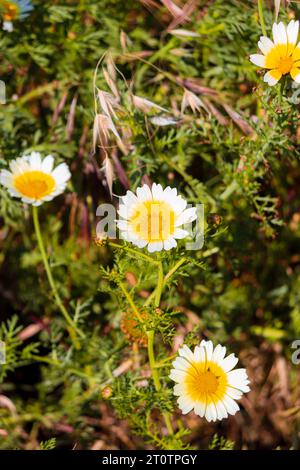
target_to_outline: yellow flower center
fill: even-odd
[[[3,15],[3,19],[6,21],[11,21],[15,19],[18,15],[19,13],[18,6],[12,3],[8,2],[7,1],[4,5],[5,11]]]
[[[282,74],[284,75],[290,72],[293,67],[296,60],[293,54],[295,47],[293,44],[277,44],[270,50],[266,56],[266,60],[265,64],[266,68],[278,70]]]
[[[293,61],[292,57],[284,57],[286,58],[282,58],[279,64],[278,69],[282,72],[280,73],[285,74],[289,73],[293,66]]]
[[[139,204],[139,205],[129,220],[132,229],[137,236],[141,239],[150,242],[155,242],[167,240],[175,231],[175,214],[171,206],[167,203],[163,201],[146,201]]]
[[[192,400],[207,404],[221,400],[225,395],[227,384],[227,378],[226,374],[220,366],[210,361],[211,362],[193,363],[191,365],[187,371],[185,383],[188,394]]]
[[[44,173],[40,171],[30,171],[14,177],[14,185],[17,191],[19,191],[23,196],[34,199],[39,200],[44,197],[48,195],[55,189],[56,183],[54,179],[51,175]]]

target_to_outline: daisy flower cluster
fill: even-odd
[[[300,43],[298,43],[299,21],[291,20],[286,27],[282,22],[273,24],[272,32],[273,36],[273,41],[265,36],[261,36],[258,44],[261,54],[254,54],[250,56],[250,61],[254,64],[268,70],[264,76],[264,81],[271,86],[275,86],[283,76],[289,74],[295,82],[300,83]]]
[[[10,32],[13,31],[13,22],[19,19],[23,19],[27,17],[33,9],[33,4],[32,6],[31,0],[0,0],[0,9],[1,7],[0,13],[2,14],[3,24],[3,30]]]

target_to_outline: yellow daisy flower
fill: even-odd
[[[21,198],[23,202],[37,206],[41,205],[43,202],[50,201],[56,196],[62,193],[65,189],[67,183],[71,176],[68,166],[64,162],[53,169],[54,160],[53,156],[49,155],[42,160],[41,155],[37,152],[32,152],[31,155],[18,158],[10,163],[10,171],[6,170],[1,170],[0,175],[0,183],[8,189],[9,194],[13,197]]]
[[[276,85],[283,75],[290,74],[293,80],[300,84],[300,43],[297,43],[299,27],[299,21],[291,20],[286,27],[282,22],[273,24],[272,33],[273,31],[273,41],[262,35],[257,45],[263,54],[254,54],[250,56],[250,61],[257,66],[270,70],[264,75],[264,81],[271,86]]]
[[[212,342],[203,340],[200,345],[195,348],[193,353],[185,344],[179,351],[179,355],[173,363],[173,367],[169,377],[177,383],[174,388],[174,395],[178,396],[178,405],[184,415],[193,410],[198,415],[205,418],[209,421],[221,420],[229,415],[233,415],[240,409],[235,400],[240,399],[242,395],[250,390],[248,377],[245,369],[240,369],[232,370],[236,365],[238,360],[233,353],[225,358],[226,348],[218,344],[215,349]]]

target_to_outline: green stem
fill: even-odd
[[[261,27],[263,35],[266,36],[267,36],[265,25],[263,13],[263,0],[258,0],[258,11],[260,22]]]
[[[149,362],[155,387],[158,392],[161,389],[161,385],[157,369],[156,370],[156,365],[154,353],[154,330],[152,330],[147,332],[148,340],[148,354]]]
[[[149,362],[155,387],[156,391],[159,391],[161,388],[161,383],[159,377],[158,370],[156,366],[156,363],[154,353],[154,330],[152,330],[147,332],[148,340],[148,354]],[[169,413],[168,412],[164,412],[163,414],[167,428],[168,432],[170,435],[174,434],[174,433]]]
[[[73,335],[71,333],[71,337],[75,337],[73,329],[82,337],[84,337],[83,333],[80,331],[70,316],[65,308],[57,290],[52,274],[50,266],[48,261],[46,252],[41,232],[39,220],[37,207],[33,206],[33,221],[39,248],[41,253],[48,280],[55,300],[57,305],[65,319],[72,329]]]
[[[279,91],[279,106],[283,105],[282,104],[286,82],[287,75],[286,77],[286,75],[282,77]]]
[[[147,332],[148,340],[148,354],[149,362],[155,387],[158,392],[161,388],[161,386],[158,369],[156,364],[154,352],[154,338],[155,334],[154,330],[152,330]],[[159,308],[161,298],[164,281],[164,276],[162,263],[159,259],[158,264],[158,278],[157,287],[155,293],[155,306]],[[163,414],[167,428],[169,434],[172,435],[174,433],[169,413],[165,411]]]
[[[142,325],[143,325],[143,320],[140,314],[138,309],[135,304],[131,296],[124,285],[122,281],[119,281],[118,283],[124,295],[132,309],[135,314]]]
[[[175,264],[165,276],[164,279],[164,283],[170,278],[171,278],[174,273],[187,261],[186,258],[182,258]]]
[[[155,296],[155,307],[159,307],[162,293],[164,281],[164,276],[162,262],[160,261],[158,261],[158,279],[156,291]]]
[[[130,254],[135,257],[137,256],[144,259],[149,262],[155,264],[159,263],[154,259],[147,255],[132,248],[122,245],[116,243],[109,240],[108,241],[109,246],[113,247],[114,248],[122,249],[126,251]]]
[[[177,262],[164,277],[163,281],[163,285],[168,281],[179,268],[181,266],[187,261],[186,258],[183,258]],[[155,296],[156,296],[157,292],[157,287],[149,296],[145,302],[144,304],[145,306],[149,306]]]

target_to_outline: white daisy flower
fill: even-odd
[[[272,33],[273,31],[273,41],[262,35],[257,45],[263,54],[254,54],[250,56],[250,61],[257,66],[270,70],[264,75],[264,81],[268,83],[271,86],[276,85],[283,75],[290,74],[293,80],[300,84],[300,41],[298,44],[299,21],[291,20],[286,27],[282,22],[273,24]]]
[[[187,202],[178,194],[176,189],[168,187],[163,189],[161,185],[154,183],[151,188],[146,184],[136,189],[136,194],[128,190],[126,195],[121,198],[118,213],[121,218],[116,222],[121,232],[121,237],[141,248],[147,247],[149,252],[161,251],[162,249],[169,250],[177,246],[176,239],[182,239],[189,235],[189,232],[181,227],[195,220],[197,216],[195,207],[187,208]]]
[[[10,162],[10,171],[3,169],[0,173],[0,183],[8,189],[9,194],[13,197],[21,198],[23,202],[37,206],[41,205],[43,202],[50,201],[56,196],[60,194],[65,190],[67,183],[71,176],[68,166],[64,163],[60,164],[53,170],[54,160],[54,156],[48,155],[42,161],[40,153],[36,152],[32,152],[29,156],[24,156]]]
[[[205,418],[209,421],[221,420],[229,415],[233,415],[240,409],[235,400],[241,399],[243,393],[250,392],[248,376],[244,368],[232,370],[236,365],[238,360],[233,353],[226,357],[226,348],[219,345],[213,348],[213,342],[203,340],[198,347],[196,346],[193,353],[185,344],[179,351],[179,355],[173,363],[173,367],[169,377],[176,382],[174,389],[174,395],[178,396],[178,405],[184,415],[193,410],[198,415]]]

